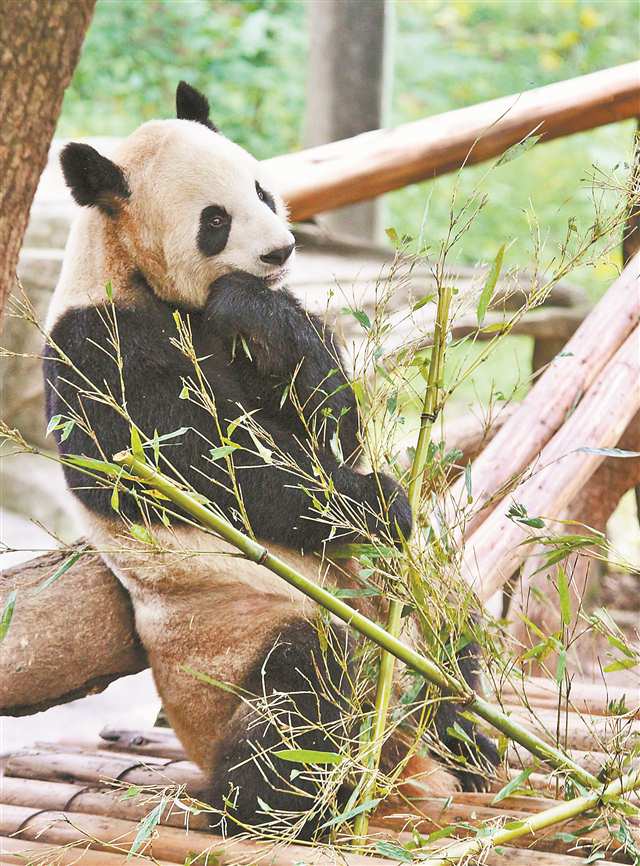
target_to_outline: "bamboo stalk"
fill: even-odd
[[[603,453],[578,451],[582,446],[595,449],[615,446],[628,424],[640,408],[640,327],[636,327],[601,372],[570,416],[542,451],[535,474],[497,504],[492,513],[466,542],[461,574],[483,600],[488,600],[518,568],[526,558],[530,548],[522,543],[530,534],[526,527],[510,519],[506,514],[514,499],[533,516],[541,515],[552,518],[565,508],[594,473],[605,458]],[[493,441],[510,425],[508,421]]]
[[[298,572],[257,542],[252,540],[178,487],[161,473],[129,452],[122,452],[114,457],[116,463],[128,467],[135,476],[162,493],[202,524],[212,529],[242,552],[249,560],[260,563],[350,626],[405,663],[439,688],[447,690],[464,704],[467,710],[483,718],[509,738],[519,743],[534,755],[558,770],[567,771],[575,780],[588,787],[598,787],[600,783],[596,777],[586,771],[560,750],[548,744],[509,718],[494,705],[471,692],[467,686],[442,669],[427,657],[417,652],[390,634],[383,628]]]
[[[408,488],[408,500],[415,522],[419,516],[423,480],[433,425],[439,410],[438,400],[441,383],[452,292],[452,288],[439,285],[434,337],[419,433]],[[374,800],[377,776],[386,727],[390,700],[393,687],[393,677],[396,659],[391,653],[381,650],[372,731],[366,734],[364,762],[370,775],[363,786],[360,803]],[[403,602],[394,598],[390,603],[386,630],[392,636],[398,638],[402,625]],[[408,580],[416,598],[421,596],[420,578],[411,562],[409,547],[405,541],[403,545],[408,569]],[[369,812],[365,811],[357,816],[354,826],[354,836],[356,844],[363,844],[367,833]],[[371,744],[372,754],[366,755],[367,739]]]

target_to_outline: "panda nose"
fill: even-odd
[[[292,243],[289,245],[274,249],[267,253],[260,256],[260,258],[264,263],[276,265],[280,266],[284,264],[290,256],[294,249],[296,243]]]

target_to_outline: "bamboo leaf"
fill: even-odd
[[[274,751],[273,755],[289,762],[314,765],[339,764],[344,760],[344,756],[337,753],[318,750],[296,749]]]
[[[640,452],[627,450],[616,448],[594,448],[585,446],[575,449],[579,452],[614,458],[635,458],[640,457]]]
[[[77,562],[86,551],[84,547],[75,551],[61,563],[61,565],[37,588],[36,592],[38,593],[48,588],[53,584]]]
[[[60,422],[62,417],[60,414],[55,414],[57,415],[52,416],[47,426],[46,431],[46,435],[50,435],[58,426]]]
[[[510,162],[526,153],[534,147],[541,138],[541,134],[533,134],[527,136],[525,139],[509,147],[499,158],[496,163],[496,167]]]
[[[240,446],[236,444],[231,444],[210,449],[209,453],[210,459],[215,461],[225,457],[229,455],[239,448]]]
[[[371,322],[365,311],[359,309],[355,309],[348,307],[342,308],[342,313],[353,316],[363,328],[363,329],[367,331],[371,329]]]
[[[609,664],[602,669],[607,673],[621,670],[625,670],[633,668],[640,664],[640,657],[630,658],[620,659]]]
[[[166,799],[164,795],[157,805],[141,822],[126,859],[130,859],[150,837],[153,831],[160,821],[165,805]]]
[[[358,815],[373,809],[381,802],[381,798],[376,798],[374,799],[370,799],[347,811],[333,818],[326,822],[317,829],[322,830],[334,826],[338,826],[346,821],[350,820]]]
[[[383,841],[376,843],[376,850],[381,856],[403,862],[413,862],[414,858],[412,852],[408,850],[396,843]]]
[[[140,436],[136,427],[132,424],[130,428],[131,452],[137,457],[144,460],[144,452]]]
[[[0,620],[0,642],[3,641],[7,634],[14,614],[17,595],[17,591],[15,590],[10,591],[7,597]]]
[[[503,243],[499,249],[485,281],[478,303],[477,310],[477,316],[478,324],[482,325],[486,313],[493,295],[502,266],[506,244]]]
[[[526,768],[515,777],[508,782],[495,796],[491,802],[491,805],[494,805],[509,797],[517,790],[523,787],[525,783],[534,770],[533,768]]]
[[[561,618],[563,625],[568,625],[571,623],[572,615],[570,595],[567,575],[565,570],[562,566],[558,566],[557,573],[557,581],[560,606]]]

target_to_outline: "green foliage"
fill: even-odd
[[[305,47],[305,5],[292,0],[191,0],[187,2],[161,2],[157,0],[100,0],[85,42],[80,63],[66,95],[58,134],[64,136],[93,135],[126,135],[144,120],[172,116],[176,83],[182,78],[209,95],[214,122],[229,136],[262,158],[293,149],[298,145],[304,101]]]

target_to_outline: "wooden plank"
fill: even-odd
[[[318,213],[371,198],[398,188],[455,170],[464,164],[473,164],[495,157],[533,131],[542,135],[545,141],[637,116],[640,112],[640,62],[619,66],[402,125],[392,129],[377,130],[334,143],[274,158],[264,163],[288,203],[293,220],[305,220]]]

